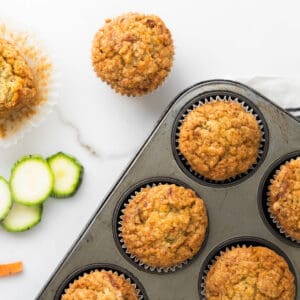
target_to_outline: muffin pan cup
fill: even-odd
[[[250,88],[237,82],[221,80],[213,80],[199,83],[185,90],[177,96],[164,113],[155,129],[95,213],[75,243],[49,279],[36,299],[52,300],[67,278],[76,270],[90,264],[98,263],[115,265],[129,272],[139,280],[150,300],[179,300],[186,299],[193,300],[200,299],[199,289],[200,281],[199,275],[202,267],[207,265],[207,259],[211,251],[227,240],[249,236],[269,241],[282,251],[289,260],[292,268],[298,277],[300,273],[300,248],[284,237],[279,237],[267,223],[261,211],[263,192],[262,186],[265,176],[269,176],[269,169],[275,162],[290,153],[300,150],[300,125],[299,121],[258,93]],[[209,232],[205,243],[196,257],[184,267],[173,272],[151,273],[133,263],[120,251],[115,234],[115,221],[114,216],[116,209],[132,189],[140,182],[146,180],[154,180],[158,177],[167,177],[179,181],[193,189],[205,202],[209,218]],[[176,119],[186,105],[190,105],[192,100],[203,95],[216,92],[223,94],[235,94],[246,99],[256,110],[265,121],[267,132],[265,138],[268,145],[255,169],[241,179],[230,184],[211,184],[197,179],[182,169],[174,156],[173,130],[176,125]],[[299,279],[296,278],[296,287],[299,292],[300,286]]]
[[[275,216],[272,215],[270,208],[271,203],[268,194],[271,181],[277,174],[280,170],[280,167],[300,156],[300,151],[296,151],[288,154],[286,156],[282,157],[273,164],[269,169],[261,184],[260,188],[261,192],[261,196],[259,200],[259,203],[261,214],[267,226],[273,231],[275,235],[288,241],[289,241],[300,248],[300,240],[296,239],[288,234],[282,226]]]
[[[142,262],[135,256],[130,253],[127,249],[122,237],[121,229],[122,227],[123,211],[130,202],[134,196],[144,188],[157,186],[165,184],[174,184],[178,186],[182,186],[189,189],[191,188],[184,183],[171,178],[161,177],[157,177],[150,180],[146,180],[139,183],[132,188],[125,196],[120,199],[119,203],[116,207],[113,218],[114,237],[120,252],[127,260],[136,265],[137,268],[143,269],[148,272],[153,273],[161,274],[170,272],[174,272],[183,268],[194,261],[194,259],[198,256],[205,244],[208,234],[209,227],[207,225],[205,237],[201,246],[198,252],[192,257],[184,261],[179,264],[168,267],[158,267],[150,266]]]
[[[215,91],[212,92],[204,93],[203,95],[194,97],[180,112],[177,117],[173,127],[172,139],[174,156],[182,170],[188,175],[192,177],[192,178],[201,182],[217,186],[219,185],[230,185],[242,180],[257,168],[264,157],[268,147],[268,128],[263,116],[255,106],[255,105],[240,95],[228,92],[226,93]],[[207,178],[192,168],[187,160],[179,149],[179,140],[180,130],[183,123],[188,114],[198,107],[211,102],[233,102],[238,103],[243,107],[245,111],[252,114],[255,118],[261,132],[261,138],[258,150],[258,154],[255,162],[251,165],[247,171],[224,180],[213,180]]]
[[[282,250],[272,243],[266,240],[260,238],[249,236],[240,237],[227,240],[222,243],[215,248],[211,252],[207,257],[200,271],[199,276],[199,294],[201,300],[206,300],[205,282],[207,275],[211,268],[217,260],[221,255],[221,254],[231,250],[235,248],[250,247],[262,246],[270,249],[285,259],[291,272],[294,276],[296,283],[297,279],[297,276],[294,268],[288,257],[286,255]]]
[[[101,270],[111,271],[118,274],[119,275],[123,275],[128,282],[134,287],[137,293],[138,299],[139,300],[148,300],[147,294],[146,293],[143,287],[136,277],[135,278],[132,274],[127,271],[126,270],[114,265],[108,264],[95,263],[95,264],[86,265],[79,269],[75,271],[66,278],[57,291],[55,295],[54,300],[60,300],[66,289],[68,289],[71,284],[76,280],[83,276],[84,275],[96,270],[102,271]]]

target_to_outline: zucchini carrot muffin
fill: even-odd
[[[20,32],[9,29],[6,25],[0,23],[0,147],[8,147],[15,144],[27,133],[34,127],[36,128],[45,118],[48,113],[52,111],[52,107],[54,103],[55,91],[56,87],[53,83],[53,68],[47,55],[45,55],[39,42],[32,36],[26,32]]]
[[[284,233],[300,242],[300,156],[295,159],[293,159],[281,166],[272,180],[269,187],[268,198],[268,206],[272,217],[277,224],[284,232]]]
[[[257,160],[262,134],[257,121],[254,115],[244,109],[241,104],[233,101],[214,101],[203,104],[197,107],[187,114],[180,128],[178,144],[180,153],[183,155],[192,169],[207,179],[218,181],[229,179],[248,171]]]
[[[134,286],[130,282],[125,279],[124,275],[119,275],[115,272],[103,270],[96,270],[89,273],[90,274],[85,274],[81,277],[73,282],[65,291],[60,300],[92,300],[96,299],[107,300],[138,300],[138,295],[136,290]]]
[[[9,115],[12,112],[20,110],[33,102],[36,95],[36,90],[33,78],[32,70],[23,56],[16,48],[13,44],[1,38],[0,39],[0,115],[1,117]]]
[[[108,19],[105,24],[95,35],[92,47],[92,61],[94,70],[99,77],[119,93],[129,96],[140,96],[148,93],[154,90],[162,83],[169,73],[173,62],[174,48],[171,34],[169,30],[161,19],[154,15],[147,15],[135,13],[129,13],[120,16],[114,19]]]
[[[205,205],[202,199],[197,196],[194,191],[174,184],[164,184],[156,186],[144,188],[135,195],[123,211],[123,215],[121,229],[121,234],[124,244],[129,252],[144,265],[159,268],[166,268],[179,265],[192,258],[200,249],[205,237],[208,223],[208,219]]]
[[[218,257],[216,261],[209,270],[205,282],[205,292],[207,300],[229,300],[233,299],[254,300],[295,300],[295,279],[285,259],[270,249],[262,246],[256,247],[250,247],[234,248],[223,253]]]

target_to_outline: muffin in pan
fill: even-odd
[[[258,299],[271,300],[295,300],[295,279],[285,259],[269,248],[261,246],[249,247],[244,246],[240,248],[233,248],[222,253],[209,268],[205,281],[205,298],[208,300],[226,300],[233,299],[254,300]]]
[[[179,130],[178,147],[180,152],[184,157],[192,169],[206,179],[217,181],[222,181],[233,178],[248,171],[256,162],[258,157],[262,136],[262,132],[254,114],[246,110],[240,103],[233,101],[214,100],[200,105],[189,111],[185,117]]]
[[[162,20],[158,17],[154,15],[147,15],[135,13],[128,13],[111,20],[106,20],[106,23],[95,35],[92,47],[92,61],[94,69],[97,75],[119,93],[129,96],[140,96],[149,93],[155,89],[162,83],[169,73],[173,63],[174,47],[170,32]]]
[[[284,234],[300,243],[300,157],[291,160],[282,165],[275,175],[270,184],[268,194],[268,208],[272,218],[278,227]]]
[[[121,220],[121,236],[125,247],[130,254],[132,258],[137,259],[140,265],[157,269],[162,268],[166,270],[170,267],[174,267],[179,266],[195,256],[199,251],[205,239],[208,222],[208,219],[205,205],[202,199],[197,196],[194,191],[174,184],[162,184],[155,186],[150,186],[143,188],[130,200],[128,204],[122,212]]]
[[[1,117],[10,115],[12,112],[17,111],[29,105],[33,102],[37,91],[34,82],[32,70],[24,57],[12,43],[0,37],[0,111],[0,115]]]
[[[95,270],[78,278],[66,289],[64,294],[62,295],[61,300],[99,299],[108,300],[139,300],[138,292],[133,284],[130,283],[123,275],[119,275],[115,272],[104,270]]]

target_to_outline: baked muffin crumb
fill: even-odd
[[[288,266],[287,262],[280,256],[272,250],[266,247],[257,246],[255,247],[250,247],[234,248],[225,252],[219,256],[208,272],[205,282],[205,291],[207,300],[228,300],[232,299],[255,300],[259,299],[264,300],[295,300],[295,279]]]
[[[157,88],[164,80],[170,71],[173,61],[174,48],[170,32],[161,19],[154,15],[147,15],[135,13],[128,13],[113,19],[108,19],[105,24],[95,35],[92,47],[92,60],[94,69],[98,76],[118,92],[124,95],[131,96],[138,96],[146,94]]]
[[[187,114],[180,128],[178,144],[180,153],[184,156],[193,170],[200,174],[205,178],[211,180],[220,181],[232,178],[240,174],[247,172],[256,161],[258,157],[262,134],[257,121],[253,114],[246,111],[239,103],[232,101],[220,101],[206,103],[197,107]]]
[[[0,116],[5,116],[10,114],[14,111],[17,111],[33,102],[36,92],[32,71],[30,67],[23,56],[12,43],[9,42],[4,39],[0,38],[0,111]]]
[[[119,275],[111,271],[101,270],[102,271],[96,270],[84,275],[73,282],[61,297],[61,300],[94,300],[98,299],[105,300],[138,300],[137,292],[132,284],[125,279],[124,275]]]
[[[164,184],[156,186],[144,188],[135,195],[124,210],[121,230],[124,243],[129,252],[146,265],[159,268],[165,268],[178,265],[193,257],[199,250],[205,238],[208,221],[205,204],[201,198],[197,197],[194,191],[174,184]]]
[[[287,162],[281,166],[279,170],[271,181],[269,188],[268,196],[269,200],[269,209],[271,214],[275,219],[278,224],[284,232],[294,239],[300,242],[300,157]]]

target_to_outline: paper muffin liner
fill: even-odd
[[[110,271],[114,274],[124,279],[128,282],[129,282],[131,286],[133,286],[137,294],[138,300],[148,300],[148,298],[140,283],[136,283],[134,278],[123,272],[122,272],[121,268],[115,269],[112,265],[112,268],[104,266],[103,267],[97,268],[93,268],[81,273],[77,276],[73,277],[61,291],[56,295],[55,300],[60,300],[61,298],[72,285],[75,281],[80,279],[84,276],[92,273],[96,271],[100,271],[104,270],[106,271]]]
[[[202,300],[206,300],[206,279],[208,274],[212,267],[222,255],[229,251],[239,248],[250,248],[259,246],[268,248],[273,251],[277,254],[281,256],[286,262],[296,281],[295,271],[290,262],[287,256],[279,249],[274,245],[268,241],[260,238],[250,237],[243,238],[238,238],[239,241],[231,242],[217,250],[217,254],[213,255],[206,264],[202,270],[202,274],[200,278],[199,291]]]
[[[300,240],[297,239],[291,236],[286,232],[284,228],[280,223],[276,216],[273,215],[271,209],[271,201],[269,197],[270,195],[270,190],[269,190],[272,183],[275,178],[281,170],[283,166],[297,159],[297,157],[291,159],[289,159],[281,163],[279,167],[275,170],[275,172],[272,177],[269,181],[269,184],[267,194],[267,199],[266,203],[268,212],[269,213],[269,217],[273,223],[276,227],[279,232],[280,233],[286,238],[291,241],[297,244],[298,245],[300,245]]]
[[[196,254],[192,257],[178,264],[172,266],[166,267],[157,267],[148,265],[140,260],[134,255],[130,253],[125,244],[122,235],[122,229],[124,214],[125,209],[135,196],[144,189],[167,184],[174,184],[178,186],[182,186],[185,187],[185,185],[181,185],[177,182],[167,181],[162,182],[158,181],[159,182],[151,182],[141,186],[132,192],[123,202],[119,210],[119,215],[117,221],[117,237],[121,247],[125,255],[130,258],[131,262],[132,262],[140,268],[152,273],[157,273],[161,274],[173,272],[180,270],[189,264],[197,257],[206,241],[208,232],[208,226],[206,229],[206,234],[200,248]]]
[[[43,47],[34,36],[33,34],[8,28],[4,23],[0,23],[0,37],[14,44],[19,51],[23,54],[33,73],[37,90],[37,98],[35,106],[25,108],[20,111],[12,113],[9,118],[2,119],[0,122],[0,147],[7,148],[18,143],[21,139],[35,128],[39,126],[53,110],[53,108],[56,104],[58,99],[59,83],[59,73],[53,64],[53,56],[47,53],[46,52]]]
[[[176,124],[175,141],[175,149],[176,155],[179,159],[187,171],[195,177],[205,182],[212,184],[229,184],[239,180],[243,178],[252,172],[258,165],[264,155],[267,141],[266,136],[266,126],[262,116],[247,102],[236,95],[233,96],[225,92],[223,93],[220,92],[220,94],[213,95],[209,95],[194,102],[183,112],[182,112]],[[257,157],[255,163],[245,172],[234,176],[224,180],[214,180],[207,178],[193,169],[184,156],[180,151],[179,146],[179,138],[181,127],[187,115],[191,112],[196,108],[205,104],[212,102],[220,102],[218,101],[229,102],[234,102],[239,104],[243,107],[245,111],[252,114],[255,118],[259,126],[261,133],[261,139],[260,143]]]

